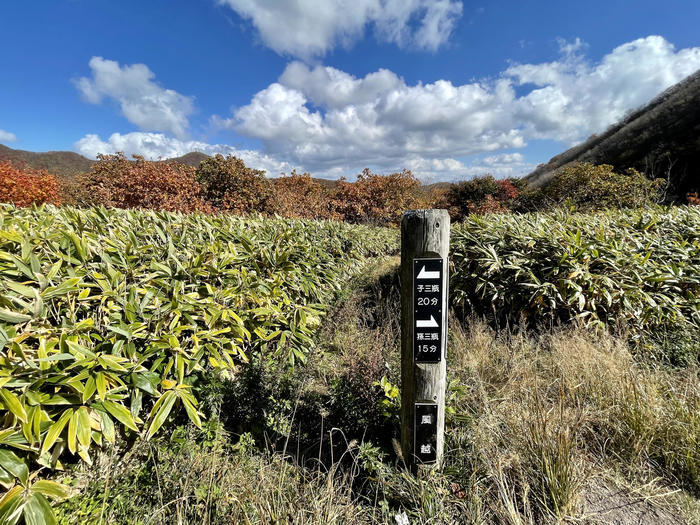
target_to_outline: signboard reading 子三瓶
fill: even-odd
[[[413,344],[414,352],[414,359],[416,363],[436,363],[442,360],[443,335],[443,295],[445,291],[445,285],[443,273],[443,258],[415,258],[413,262],[413,294],[414,340]]]

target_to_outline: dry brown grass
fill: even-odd
[[[666,503],[673,507],[684,506],[697,521],[698,471],[700,464],[700,386],[697,369],[672,370],[650,367],[634,358],[623,338],[571,327],[537,335],[521,332],[493,331],[482,322],[473,319],[464,325],[452,320],[449,370],[457,395],[452,396],[454,417],[449,435],[453,442],[462,432],[469,435],[470,448],[480,454],[485,475],[494,482],[487,504],[494,518],[511,523],[524,523],[546,519],[560,520],[583,514],[582,496],[587,489],[587,480],[616,473],[625,480],[630,490],[654,480],[659,490],[674,495]],[[464,437],[456,440],[464,447]]]

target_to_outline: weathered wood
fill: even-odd
[[[402,402],[401,436],[403,456],[409,467],[421,463],[414,450],[415,403],[437,403],[437,421],[436,464],[441,464],[444,448],[445,394],[446,382],[446,354],[448,299],[448,263],[450,224],[450,218],[446,210],[411,210],[403,214],[401,225],[401,288],[402,318],[401,322]],[[440,313],[442,317],[441,358],[438,363],[416,363],[414,357],[414,333],[415,329],[414,310],[414,258],[438,257],[443,259],[442,272],[444,285]]]

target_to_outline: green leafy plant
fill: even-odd
[[[120,433],[140,433],[148,440],[177,412],[183,411],[197,427],[203,422],[197,397],[198,380],[206,370],[228,375],[255,355],[292,366],[305,359],[313,345],[312,337],[327,304],[340,289],[344,280],[362,268],[367,258],[395,249],[395,231],[336,223],[274,220],[147,211],[61,208],[15,208],[6,204],[0,210],[0,410],[0,454],[12,452],[33,473],[36,467],[60,468],[70,452],[91,463],[91,449],[115,442]],[[20,467],[3,471],[19,478]]]
[[[248,168],[241,158],[229,155],[225,157],[219,154],[202,161],[196,170],[195,175],[197,182],[201,185],[203,196],[215,210],[242,213],[267,211],[273,196],[273,189],[270,181],[265,178],[264,171]]]
[[[551,183],[544,189],[543,194],[544,200],[550,204],[559,204],[567,202],[579,209],[591,209],[637,207],[656,203],[661,197],[666,182],[662,179],[650,180],[643,174],[633,169],[629,170],[625,173],[616,173],[613,166],[605,164],[595,165],[588,163],[580,163],[567,166],[558,171]]]
[[[611,211],[588,214],[559,211],[526,215],[495,215],[485,218],[473,216],[453,228],[452,243],[454,270],[451,277],[452,300],[465,313],[475,311],[499,320],[517,323],[524,320],[529,324],[576,321],[592,326],[615,328],[621,324],[632,330],[634,337],[665,326],[685,325],[696,330],[700,325],[700,214],[696,207],[651,207],[638,210]]]
[[[18,523],[21,517],[27,525],[52,524],[56,522],[49,500],[63,500],[68,494],[68,489],[63,485],[54,481],[46,480],[35,480],[37,473],[30,474],[26,462],[10,450],[0,448],[0,484],[6,491],[0,500],[0,523],[10,525]]]
[[[398,416],[400,408],[400,392],[399,387],[388,380],[386,376],[383,376],[380,381],[373,383],[373,386],[381,388],[383,396],[379,401],[379,405],[385,417],[389,418]]]

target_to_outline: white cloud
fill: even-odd
[[[408,168],[424,180],[453,180],[491,172],[496,177],[520,176],[534,169],[523,153],[528,141],[541,139],[572,143],[599,132],[668,87],[700,68],[700,47],[677,50],[660,36],[651,36],[618,46],[595,64],[585,58],[583,41],[560,42],[561,57],[553,62],[534,64],[512,64],[496,78],[456,85],[447,80],[409,85],[393,71],[382,69],[359,78],[332,67],[310,67],[297,61],[289,64],[277,81],[254,95],[248,104],[234,110],[230,117],[211,116],[213,127],[227,128],[262,142],[262,152],[170,137],[160,133],[114,134],[104,141],[95,135],[88,135],[76,143],[76,150],[93,158],[99,152],[139,153],[151,158],[178,156],[191,151],[240,155],[250,165],[274,175],[294,169],[333,178],[343,175],[351,177],[367,167],[382,173]],[[100,98],[107,89],[92,91],[88,87],[84,96]]]
[[[229,6],[242,17],[251,21],[258,31],[263,43],[278,53],[307,58],[323,55],[338,45],[347,47],[363,35],[367,26],[372,26],[378,40],[394,43],[402,47],[412,47],[434,51],[448,40],[455,23],[462,13],[462,2],[455,0],[298,0],[285,2],[277,0],[218,0],[220,4]]]
[[[579,40],[571,49],[564,47],[565,56],[563,60],[542,64],[513,65],[503,73],[517,84],[533,84],[537,87],[526,96],[516,100],[513,106],[516,120],[522,123],[528,138],[551,138],[571,143],[579,141],[592,133],[601,131],[624,116],[627,111],[643,105],[664,90],[700,68],[700,47],[675,50],[673,45],[660,36],[651,36],[620,45],[596,64],[590,64],[576,54],[581,47]]]
[[[510,153],[490,156],[483,158],[477,158],[468,163],[453,158],[437,159],[416,158],[405,160],[401,166],[411,170],[415,174],[425,183],[430,183],[436,181],[450,181],[466,179],[476,176],[491,175],[498,179],[525,175],[534,169],[535,165],[527,162],[521,153]]]
[[[83,77],[73,81],[86,102],[98,105],[105,97],[113,99],[119,103],[123,117],[143,130],[168,132],[183,139],[186,135],[189,124],[188,116],[193,112],[194,98],[182,95],[171,89],[165,89],[155,82],[155,75],[145,64],[137,64],[120,66],[118,62],[93,56],[89,63],[92,73],[92,78]]]
[[[83,155],[94,159],[99,154],[113,154],[117,152],[122,152],[129,156],[133,154],[141,155],[150,160],[164,159],[176,157],[195,151],[211,155],[219,153],[225,155],[233,155],[243,159],[247,166],[257,169],[264,169],[269,176],[277,176],[283,172],[290,173],[293,167],[286,162],[279,161],[270,156],[257,151],[240,149],[227,145],[218,144],[214,145],[197,141],[184,141],[158,133],[133,132],[125,134],[114,133],[105,142],[97,134],[89,134],[75,143],[74,149]]]
[[[445,80],[432,84],[409,86],[393,73],[383,70],[358,79],[334,68],[318,67],[311,70],[298,63],[291,63],[278,81],[256,94],[248,105],[238,109],[230,120],[217,119],[218,123],[245,135],[260,139],[270,153],[282,158],[290,158],[315,170],[326,170],[338,165],[367,165],[391,168],[404,167],[403,162],[418,158],[435,159],[445,163],[448,158],[501,149],[523,147],[524,140],[518,131],[499,123],[507,117],[502,110],[513,98],[512,89],[503,81],[493,88],[479,84],[456,86]]]
[[[578,39],[572,43],[560,42],[561,56],[558,61],[536,64],[513,64],[495,79],[456,85],[447,80],[409,85],[393,72],[383,69],[360,78],[331,67],[309,67],[298,62],[291,62],[276,82],[254,95],[250,103],[235,110],[230,118],[213,117],[212,123],[260,140],[267,155],[303,166],[315,173],[357,172],[367,166],[390,170],[408,167],[425,176],[434,175],[469,176],[476,168],[504,175],[522,175],[528,167],[520,153],[498,156],[496,152],[524,148],[528,140],[545,139],[573,143],[602,130],[622,117],[629,110],[644,104],[663,90],[700,68],[700,47],[676,51],[663,37],[650,36],[617,47],[597,63],[588,62],[581,54],[586,45]],[[465,165],[458,159],[491,152],[495,153],[475,164]],[[515,93],[518,86],[531,89],[520,97]]]
[[[0,142],[13,142],[17,140],[17,138],[14,134],[1,129],[0,130]]]
[[[525,160],[523,155],[519,153],[510,153],[508,154],[503,154],[485,157],[482,161],[485,165],[494,166],[510,165],[523,163]]]
[[[571,57],[584,50],[589,46],[577,36],[573,42],[569,42],[562,38],[558,38],[557,41],[559,48],[561,54],[567,57]]]

